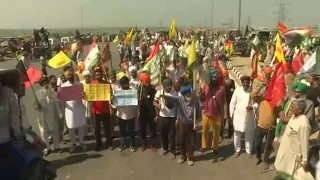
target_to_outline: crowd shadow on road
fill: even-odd
[[[90,155],[85,153],[83,154],[77,154],[71,155],[65,158],[56,160],[50,161],[55,168],[58,169],[59,169],[63,167],[75,164],[81,163],[87,160],[88,159],[95,159],[100,158],[103,156],[100,154],[92,154]]]
[[[202,133],[200,130],[198,133],[197,131],[197,140],[195,156],[195,161],[203,161],[212,160],[213,164],[215,162],[224,161],[230,157],[234,154],[234,150],[233,143],[229,143],[231,142],[227,139],[226,139],[221,143],[219,144],[219,148],[218,153],[216,156],[211,150],[211,149],[204,153],[201,153],[200,155],[199,150],[201,149],[201,145]],[[211,147],[212,145],[213,132],[210,132],[208,137],[208,147]]]

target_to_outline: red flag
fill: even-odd
[[[154,48],[147,59],[147,63],[148,62],[157,54],[158,54],[158,53],[160,49],[160,41],[158,41]]]
[[[32,66],[31,65],[27,71],[27,74],[29,79],[26,83],[25,81],[25,88],[27,89],[29,88],[37,81],[43,76],[42,72],[38,70]]]
[[[288,32],[288,28],[282,23],[279,21],[278,24],[279,31],[283,34],[287,32]]]
[[[102,60],[103,64],[104,63],[112,59],[112,55],[111,55],[109,42],[108,42],[105,47],[103,51],[101,56]]]
[[[264,98],[269,101],[269,102],[271,109],[274,109],[277,105],[286,95],[286,89],[284,72],[284,68],[282,63],[277,63],[276,66],[274,73],[270,82],[267,88],[266,94],[265,94]]]
[[[215,70],[219,71],[221,75],[220,78],[220,86],[225,86],[225,82],[224,78],[222,74],[222,69],[219,62],[219,59],[216,59],[215,66]]]
[[[303,55],[300,49],[298,53],[296,56],[292,61],[291,68],[293,72],[294,75],[297,75],[300,70],[304,64],[304,60]]]

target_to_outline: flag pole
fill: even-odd
[[[29,81],[30,82],[32,91],[35,97],[35,99],[37,103],[38,104],[39,104],[39,100],[38,99],[34,88],[27,73],[26,69],[23,62],[20,60],[18,60],[22,65],[24,73],[26,76],[27,77],[27,81]]]

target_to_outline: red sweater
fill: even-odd
[[[92,104],[92,113],[95,114],[110,114],[110,106],[109,101],[93,101]],[[99,84],[99,82],[98,81],[94,81],[90,84]],[[107,84],[108,82],[105,81],[103,84]]]

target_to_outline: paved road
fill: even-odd
[[[69,143],[64,146],[65,153],[59,154],[51,154],[48,158],[58,170],[58,180],[63,180],[67,179],[74,180],[89,180],[93,179],[118,180],[195,180],[193,179],[204,180],[212,179],[225,180],[239,179],[248,180],[270,180],[274,175],[274,171],[262,174],[260,174],[261,166],[256,166],[254,162],[244,153],[237,159],[233,157],[233,142],[230,140],[225,140],[221,145],[220,153],[217,159],[213,160],[213,156],[209,153],[202,155],[196,154],[195,164],[192,168],[185,164],[179,165],[176,160],[172,160],[167,156],[160,156],[159,152],[154,153],[149,150],[145,152],[138,151],[133,153],[127,150],[120,153],[116,150],[107,150],[97,153],[93,151],[95,141],[91,139],[86,141],[89,148],[87,152],[70,155],[68,152]],[[29,89],[26,96],[27,113],[34,129],[38,129],[35,118],[35,112],[31,105],[33,97],[31,90]],[[119,59],[115,45],[111,43],[111,51],[114,61],[114,65],[118,65]],[[0,68],[13,68],[17,61],[11,60],[0,63]],[[48,73],[57,75],[61,70],[48,69]],[[201,137],[200,131],[197,137],[198,140],[197,149],[200,147]],[[116,139],[114,143],[118,146],[120,140]],[[36,84],[35,89],[40,88]],[[39,68],[39,64],[34,65]],[[234,76],[231,72],[233,78]]]

